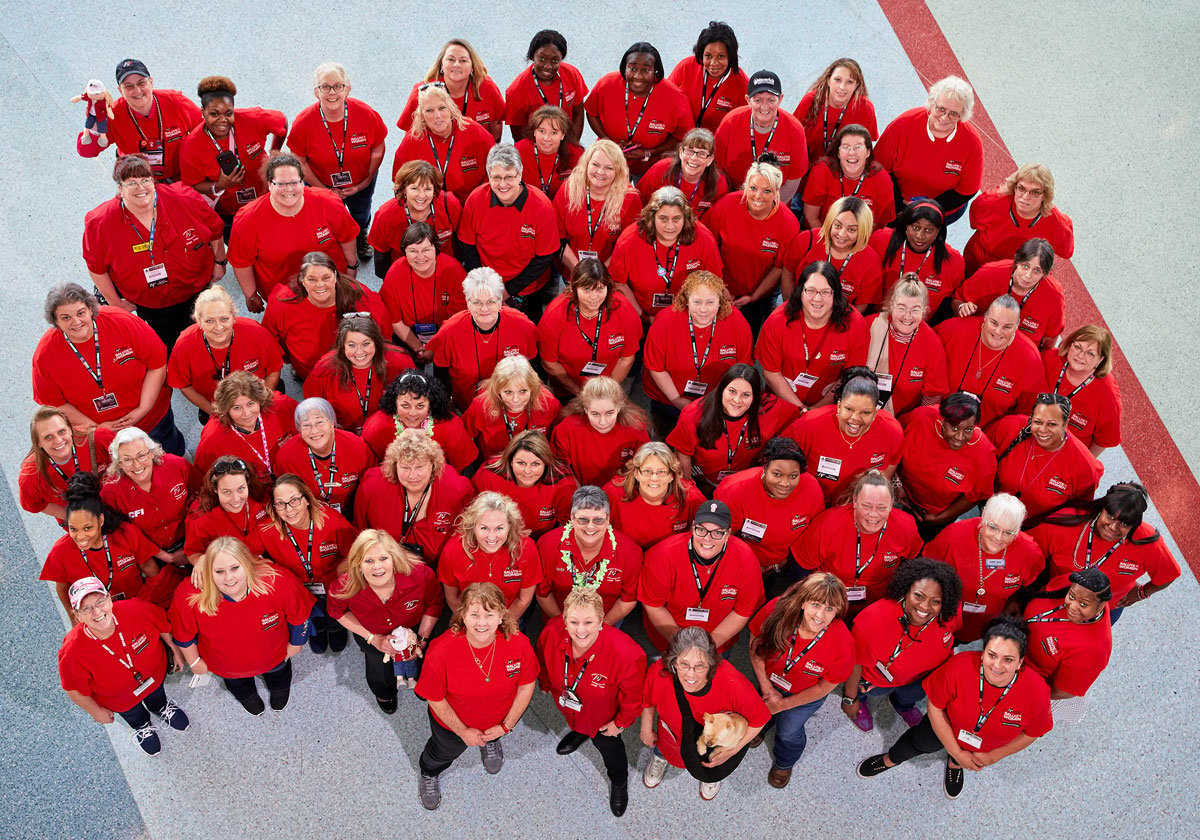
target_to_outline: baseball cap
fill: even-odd
[[[85,86],[85,92],[88,94],[98,94],[104,92],[104,85],[99,79],[90,79]]]
[[[761,92],[768,92],[782,97],[782,86],[778,75],[768,70],[758,70],[750,78],[747,89],[747,96],[752,96]]]
[[[693,519],[694,524],[710,524],[723,529],[729,529],[731,522],[731,514],[727,505],[720,501],[714,500],[704,502],[697,511]]]
[[[73,609],[78,609],[83,599],[88,595],[95,593],[107,595],[108,591],[104,585],[98,578],[92,576],[76,580],[69,589],[69,601]]]
[[[116,68],[116,81],[119,86],[128,75],[139,75],[150,78],[150,74],[145,64],[137,59],[129,58],[120,62]]]

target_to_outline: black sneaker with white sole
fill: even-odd
[[[161,750],[161,743],[156,730],[152,725],[148,724],[141,728],[134,730],[134,735],[135,739],[142,751],[151,756],[157,755]]]
[[[961,767],[952,767],[948,759],[946,766],[944,776],[944,791],[947,798],[952,799],[957,799],[963,789],[965,778],[965,770]]]
[[[186,713],[171,700],[167,699],[163,709],[158,715],[173,729],[180,732],[185,731],[189,728],[190,721]]]
[[[885,754],[878,754],[863,760],[858,766],[855,773],[861,778],[868,778],[876,776],[890,769],[884,762]]]

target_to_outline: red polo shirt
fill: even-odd
[[[501,452],[515,435],[527,430],[539,431],[548,438],[551,429],[556,423],[561,410],[561,403],[545,387],[539,405],[530,405],[527,410],[514,414],[502,408],[502,413],[494,413],[486,392],[477,395],[462,416],[462,422],[469,436],[477,443],[485,461]]]
[[[882,268],[879,255],[868,246],[844,259],[833,259],[818,229],[802,232],[790,241],[783,256],[783,264],[798,282],[803,268],[814,261],[828,261],[838,270],[839,278],[846,297],[853,306],[860,307],[867,305],[880,306],[882,299]]]
[[[551,484],[537,483],[530,487],[522,487],[501,477],[484,465],[471,478],[477,492],[494,491],[507,496],[517,503],[523,518],[525,527],[535,539],[546,532],[569,521],[572,496],[578,485],[574,477],[569,475],[559,478]]]
[[[1163,587],[1181,576],[1181,568],[1163,539],[1137,546],[1127,539],[1117,545],[1091,533],[1090,523],[1072,526],[1065,526],[1046,523],[1033,528],[1029,534],[1038,544],[1050,575],[1046,589],[1069,586],[1069,573],[1091,566],[1099,567],[1107,575],[1113,594],[1112,603],[1117,603],[1134,588],[1143,575],[1148,574],[1150,583]],[[1143,522],[1130,536],[1140,541],[1152,535],[1155,529]]]
[[[570,118],[577,108],[582,106],[588,93],[588,87],[580,71],[573,65],[563,62],[559,64],[557,78],[549,84],[543,84],[535,77],[531,65],[523,68],[506,90],[504,96],[504,123],[510,126],[526,127],[532,113],[545,104],[562,108]]]
[[[728,476],[753,464],[764,446],[775,437],[798,416],[799,408],[768,394],[763,394],[758,418],[759,434],[757,441],[749,439],[747,414],[734,421],[725,420],[723,433],[716,439],[712,448],[702,448],[699,441],[699,426],[705,400],[695,400],[683,409],[675,427],[665,441],[678,453],[692,458],[694,467],[699,467],[703,475],[714,484],[719,484]],[[719,394],[705,399],[721,399]]]
[[[522,355],[533,360],[537,355],[537,327],[522,312],[502,306],[496,325],[491,332],[483,334],[476,329],[469,312],[463,311],[451,316],[428,344],[435,366],[449,368],[452,396],[458,410],[465,410],[477,393],[479,384],[490,376],[499,359],[506,356]]]
[[[601,374],[611,376],[619,360],[635,356],[640,347],[643,335],[642,322],[630,303],[623,295],[614,292],[611,296],[612,310],[599,312],[598,318],[585,319],[579,315],[568,294],[558,296],[547,306],[538,326],[539,355],[543,361],[561,364],[572,381],[582,385],[588,377]],[[582,369],[593,362],[603,366],[603,372],[585,374]]]
[[[244,511],[237,515],[230,514],[218,505],[207,512],[202,512],[194,505],[185,521],[185,551],[188,555],[203,554],[214,539],[221,536],[234,537],[244,543],[253,555],[262,557],[264,550],[261,528],[270,524],[266,508],[260,503],[248,498]]]
[[[980,697],[980,681],[982,653],[978,651],[964,651],[955,655],[923,681],[922,685],[931,704],[945,711],[953,734],[963,730],[975,733],[982,741],[977,748],[958,740],[959,747],[970,752],[992,751],[1006,745],[1021,735],[1037,738],[1048,733],[1053,725],[1050,710],[1050,692],[1048,684],[1029,668],[1022,667],[1008,689],[994,687],[984,678]],[[977,727],[980,715],[987,710],[991,710],[982,727]]]
[[[451,315],[466,309],[463,287],[466,271],[454,257],[439,252],[432,276],[425,278],[417,276],[403,255],[390,266],[380,290],[391,323],[402,322],[411,328],[417,323],[442,325]]]
[[[1036,347],[1030,339],[1018,331],[1009,347],[999,353],[984,348],[981,341],[982,315],[964,318],[950,318],[934,328],[946,349],[948,383],[952,392],[965,391],[981,397],[981,423],[986,429],[999,418],[1016,410],[1018,405],[1045,387],[1042,368]]]
[[[431,702],[445,701],[464,725],[482,731],[500,725],[513,706],[519,687],[533,684],[537,680],[539,668],[538,660],[527,638],[518,632],[507,638],[502,632],[497,632],[491,652],[484,650],[474,652],[465,634],[450,631],[433,640],[425,657],[416,692],[419,697]],[[487,666],[478,665],[480,654],[487,656]],[[446,729],[446,724],[433,713],[434,719]]]
[[[724,276],[724,267],[716,241],[711,232],[702,223],[697,223],[695,238],[691,244],[678,243],[668,249],[656,240],[652,244],[643,238],[636,225],[632,225],[624,230],[615,245],[609,267],[614,284],[628,284],[641,308],[649,317],[669,307],[668,303],[655,304],[655,295],[675,295],[689,274],[698,270],[707,270],[719,276]],[[658,274],[661,269],[666,275]]]
[[[144,491],[126,476],[108,479],[102,484],[101,495],[105,502],[128,516],[134,524],[155,544],[164,550],[183,542],[184,522],[187,510],[201,483],[201,477],[195,468],[184,459],[168,453],[162,456],[162,462],[153,466],[150,491]]]
[[[1064,444],[1052,453],[1045,452],[1031,437],[1020,443],[998,463],[996,487],[1019,497],[1026,505],[1028,518],[1052,509],[1068,501],[1090,501],[1095,495],[1104,467],[1077,438],[1068,435]],[[998,453],[1003,453],[1028,421],[1026,415],[1010,415],[998,421],[990,433]]]
[[[1118,383],[1111,373],[1107,376],[1087,380],[1078,387],[1070,383],[1065,376],[1065,359],[1059,355],[1059,348],[1050,347],[1041,354],[1045,370],[1047,390],[1054,390],[1070,399],[1072,408],[1069,423],[1070,432],[1089,448],[1093,445],[1112,447],[1120,445],[1121,441],[1122,400]]]
[[[288,140],[288,148],[295,154],[305,159],[322,186],[332,186],[332,174],[339,172],[349,172],[355,184],[368,179],[373,148],[386,143],[387,128],[378,112],[362,101],[347,96],[345,102],[345,114],[342,120],[333,123],[322,119],[319,103],[314,102],[299,113],[294,120]],[[339,151],[343,157],[339,165]]]
[[[869,334],[865,320],[852,306],[849,311],[846,331],[838,331],[831,322],[820,329],[807,328],[802,312],[789,324],[785,315],[786,304],[781,304],[765,320],[754,349],[754,356],[764,370],[777,372],[792,381],[793,390],[805,404],[812,405],[820,400],[825,387],[836,381],[844,367],[865,364],[869,345]],[[795,381],[799,374],[815,376],[817,380],[807,387]],[[811,359],[806,362],[804,349],[808,346]]]
[[[650,375],[650,371],[667,372],[680,395],[691,397],[699,395],[684,392],[689,380],[704,383],[706,392],[715,388],[726,371],[736,363],[751,363],[753,340],[750,328],[744,316],[735,308],[726,318],[720,318],[707,328],[689,330],[690,316],[686,310],[663,309],[656,317],[647,332],[642,379],[643,390],[650,399],[666,403],[666,397]],[[695,351],[693,355],[691,335],[695,334]]]
[[[872,139],[877,139],[879,135],[874,104],[864,96],[853,99],[843,109],[827,105],[823,113],[810,124],[806,123],[815,95],[812,91],[804,93],[793,114],[804,126],[808,152],[810,161],[815,161],[826,154],[830,143],[841,128],[856,124],[866,128]],[[877,217],[876,224],[882,224]]]
[[[715,132],[716,150],[715,164],[724,172],[735,189],[743,184],[750,164],[767,150],[778,158],[785,182],[802,178],[809,168],[809,160],[804,129],[799,120],[781,108],[777,113],[777,122],[773,130],[765,133],[751,129],[751,107],[742,105],[727,113]]]
[[[375,213],[368,235],[368,243],[378,252],[389,253],[394,262],[402,258],[401,241],[411,222],[400,199],[393,198],[382,204]],[[455,194],[441,189],[435,196],[431,204],[431,215],[423,221],[433,226],[438,237],[440,253],[453,257],[453,236],[458,227],[462,211],[462,204]]]
[[[598,80],[584,102],[587,115],[598,118],[606,134],[621,147],[638,144],[652,153],[670,137],[680,140],[694,125],[687,97],[669,81],[655,83],[645,97],[628,94],[625,81],[618,72],[609,72]],[[650,162],[638,159],[629,162],[631,174],[638,175],[649,169]]]
[[[77,624],[68,632],[58,653],[60,684],[65,691],[76,691],[91,698],[102,707],[117,712],[130,711],[163,683],[167,666],[166,649],[158,638],[170,629],[166,614],[161,608],[139,600],[114,602],[112,610],[117,630],[105,640],[98,640],[84,623]],[[153,679],[152,686],[144,692],[136,693],[139,683],[133,672],[117,658],[131,657],[134,670],[144,677]]]
[[[752,467],[730,475],[717,487],[714,497],[728,505],[731,513],[731,530],[744,540],[764,568],[777,566],[787,558],[789,548],[797,540],[817,514],[824,510],[824,499],[816,479],[806,473],[802,473],[798,485],[786,499],[776,499],[768,495],[762,481],[763,467]]]
[[[309,532],[315,525],[314,521],[307,530],[292,529],[284,523],[285,534],[273,524],[263,528],[261,534],[266,557],[304,585],[318,583],[328,585],[339,576],[342,564],[349,554],[358,532],[339,512],[327,506],[322,506],[323,524],[312,533],[312,550],[309,554]],[[288,537],[288,532],[295,540],[295,546]]]
[[[373,368],[360,369],[352,368],[353,380],[348,387],[343,384],[334,363],[334,357],[338,350],[329,350],[321,357],[304,383],[303,390],[305,397],[324,397],[333,406],[339,427],[356,432],[361,428],[367,416],[378,408],[379,399],[392,379],[403,371],[416,368],[407,353],[393,347],[384,346],[386,374],[383,378],[376,376]]]
[[[307,296],[293,301],[294,293],[288,284],[277,286],[271,293],[262,324],[275,338],[299,378],[307,377],[324,354],[330,350],[335,340],[340,319],[335,306],[324,308],[316,307]],[[379,294],[358,283],[360,295],[356,303],[357,311],[369,313],[386,337],[391,334],[391,323],[385,306]]]
[[[807,460],[807,472],[818,479],[828,504],[832,504],[849,488],[857,476],[870,469],[886,470],[899,463],[903,439],[903,430],[891,413],[885,410],[878,411],[870,427],[851,444],[847,444],[836,419],[837,405],[830,405],[808,411],[792,423],[784,432],[784,436],[793,438],[804,452]]]
[[[506,549],[488,553],[479,547],[469,556],[460,538],[452,539],[447,543],[439,561],[437,570],[438,578],[445,586],[457,589],[460,593],[471,583],[494,583],[504,595],[506,603],[510,608],[520,594],[521,590],[537,586],[542,580],[541,564],[535,544],[530,538],[523,537],[515,559]]]
[[[1029,337],[1039,347],[1043,340],[1055,340],[1063,331],[1065,324],[1065,297],[1061,286],[1052,275],[1045,275],[1027,296],[1013,295],[1022,304],[1018,329]],[[976,304],[981,315],[996,298],[1009,293],[1013,263],[1010,259],[986,264],[978,269],[963,285],[958,297]]]
[[[1023,219],[1015,212],[1012,195],[1002,194],[997,189],[984,192],[971,202],[969,212],[969,223],[974,232],[963,251],[970,274],[982,265],[993,260],[1010,260],[1023,243],[1034,237],[1046,239],[1050,244],[1057,258],[1068,259],[1073,255],[1075,245],[1072,219],[1055,206],[1048,213],[1029,220]]]
[[[660,504],[650,505],[638,492],[630,502],[624,499],[623,479],[619,475],[603,487],[610,500],[612,526],[617,530],[627,535],[645,551],[672,534],[682,534],[689,531],[694,513],[706,499],[690,480],[683,479],[686,488],[684,501],[681,506],[675,504],[670,494]]]
[[[595,584],[600,567],[607,562],[603,578],[595,588],[602,598],[606,615],[618,601],[636,602],[643,556],[643,552],[628,536],[612,530],[615,547],[606,534],[603,540],[599,554],[589,562],[585,563],[574,537],[570,536],[563,542],[563,526],[542,534],[537,543],[543,576],[536,593],[541,597],[553,597],[561,612],[564,600],[574,586],[574,575],[583,575],[587,585]],[[571,565],[569,570],[564,554],[569,554]]]
[[[457,470],[462,471],[472,464],[478,456],[478,450],[473,440],[467,435],[460,417],[455,415],[446,420],[434,422],[429,435],[442,447],[447,462]],[[364,423],[362,437],[376,458],[382,460],[387,448],[398,436],[395,418],[376,410]]]
[[[952,136],[931,140],[928,129],[928,113],[924,105],[903,112],[886,127],[874,148],[874,156],[894,177],[906,202],[915,196],[936,197],[950,190],[969,196],[979,190],[983,172],[983,148],[979,133],[971,123],[959,121]]]
[[[925,625],[915,628],[900,622],[903,611],[901,603],[884,598],[868,606],[855,619],[852,631],[856,646],[857,664],[862,666],[862,676],[873,687],[899,687],[917,682],[944,663],[953,654],[954,634],[961,624],[961,613],[944,625],[936,615]],[[892,678],[888,679],[877,667],[881,663],[885,665]],[[901,648],[897,654],[897,644]]]
[[[106,536],[107,554],[104,547],[82,552],[69,534],[57,539],[46,556],[38,580],[51,581],[68,586],[81,578],[93,576],[101,581],[114,597],[137,598],[143,589],[144,579],[139,566],[159,553],[159,549],[138,528],[128,523],[122,523],[117,530]]]
[[[442,138],[427,130],[419,138],[408,132],[400,143],[395,154],[392,171],[393,178],[402,165],[411,160],[423,160],[437,167],[444,175],[444,188],[450,192],[461,202],[465,202],[473,190],[487,181],[485,166],[487,155],[495,141],[490,131],[473,120],[468,120],[463,128],[453,126],[449,137]]]
[[[644,443],[650,442],[647,428],[629,426],[618,423],[610,432],[603,434],[596,432],[584,414],[574,414],[564,418],[554,429],[551,436],[556,456],[564,467],[570,469],[580,484],[602,487],[616,474]]]
[[[874,228],[878,230],[896,219],[894,192],[891,178],[886,170],[879,168],[869,174],[865,172],[858,178],[849,178],[836,173],[823,156],[812,167],[806,180],[802,199],[804,204],[817,206],[819,219],[823,222],[834,202],[843,197],[852,196],[862,199],[872,211]]]
[[[153,167],[155,180],[178,180],[180,176],[180,156],[183,138],[196,126],[202,124],[203,118],[199,108],[179,90],[155,89],[154,94],[156,105],[145,118],[133,110],[122,96],[113,103],[113,118],[108,120],[108,139],[116,146],[119,156],[142,153],[153,155],[160,151],[163,155],[162,167]]]
[[[390,635],[398,626],[415,630],[425,616],[435,617],[441,614],[444,604],[444,591],[432,568],[422,563],[414,566],[409,575],[395,575],[393,594],[385,601],[368,585],[349,598],[342,598],[337,595],[348,590],[348,574],[341,574],[330,587],[326,605],[330,618],[337,620],[351,613],[368,632],[378,635]]]
[[[946,245],[947,257],[941,264],[941,269],[937,268],[932,246],[923,253],[917,253],[909,249],[906,242],[882,265],[883,299],[888,299],[894,286],[905,273],[915,273],[927,288],[929,299],[927,319],[939,308],[944,299],[953,297],[963,283],[964,270],[962,255],[950,245]],[[891,228],[873,232],[869,244],[883,262],[892,233]]]
[[[300,476],[319,498],[340,511],[354,494],[360,480],[365,471],[376,464],[376,459],[361,437],[338,428],[334,433],[334,448],[330,458],[323,459],[312,456],[310,448],[299,435],[289,438],[278,450],[276,467],[279,473],[290,473]]]
[[[360,529],[378,528],[386,531],[399,542],[412,544],[420,548],[425,562],[435,566],[444,545],[454,530],[456,518],[476,494],[469,481],[448,465],[442,475],[431,483],[425,515],[415,521],[406,536],[403,529],[406,502],[403,488],[386,480],[378,466],[368,469],[361,479],[354,512],[354,522]]]
[[[714,207],[706,222],[715,236],[726,272],[723,278],[733,298],[752,294],[766,274],[783,266],[783,253],[787,244],[801,232],[794,214],[778,203],[765,220],[752,219],[743,195],[740,191],[725,196]]]
[[[681,175],[668,182],[667,173],[673,162],[673,156],[657,161],[639,180],[636,187],[643,203],[648,202],[653,194],[661,187],[667,185],[678,187],[688,199],[697,221],[705,221],[708,213],[716,203],[730,191],[728,181],[724,173],[717,169],[717,176],[714,194],[710,198],[699,184],[685,184]]]
[[[464,203],[463,213],[458,230],[458,238],[463,244],[476,247],[483,264],[496,270],[506,283],[514,278],[536,257],[553,255],[559,250],[558,223],[550,199],[539,190],[529,190],[525,185],[512,205],[503,205],[496,198],[489,185],[483,184],[475,189]],[[528,294],[541,288],[549,277],[549,269],[526,286],[519,293]]]
[[[589,213],[586,199],[577,207],[570,207],[569,190],[560,189],[553,200],[558,226],[558,234],[577,254],[581,251],[595,251],[599,259],[607,265],[613,253],[616,242],[622,231],[635,223],[642,209],[643,202],[638,192],[631,187],[625,194],[618,220],[602,223],[603,202],[598,200],[592,201]]]
[[[231,216],[242,206],[259,197],[268,194],[262,171],[270,151],[266,141],[269,135],[280,137],[287,135],[288,125],[285,115],[280,111],[255,107],[235,109],[233,126],[230,136],[219,140],[208,133],[203,123],[196,125],[183,141],[180,152],[181,181],[192,188],[204,181],[217,182],[223,172],[216,158],[221,151],[233,151],[245,172],[242,182],[224,189],[213,208],[222,215]]]
[[[1112,650],[1112,627],[1107,604],[1098,619],[1088,624],[1076,624],[1067,619],[1061,603],[1046,599],[1035,599],[1027,605],[1025,612],[1029,635],[1026,662],[1033,671],[1046,679],[1051,690],[1059,689],[1075,696],[1084,696],[1109,663]],[[1036,618],[1045,613],[1051,613],[1042,618]]]
[[[109,446],[116,434],[110,430],[98,427],[94,433],[95,464],[90,453],[86,436],[74,436],[74,458],[56,468],[49,465],[44,475],[37,471],[33,455],[29,454],[22,460],[18,478],[20,506],[30,513],[41,513],[51,504],[66,506],[65,493],[68,479],[79,470],[100,472],[110,464]],[[74,460],[78,458],[78,470]]]
[[[942,420],[937,406],[925,406],[914,410],[905,431],[898,474],[901,478],[909,501],[929,514],[941,513],[962,494],[974,502],[981,502],[992,496],[996,467],[996,449],[977,426],[969,442],[957,450],[950,449],[942,433]]]
[[[220,372],[225,369],[227,359],[229,372],[246,371],[262,379],[282,370],[283,362],[281,350],[274,337],[259,322],[247,317],[236,317],[234,321],[234,339],[228,347],[222,349],[207,347],[200,326],[194,323],[183,331],[171,352],[167,367],[167,384],[173,388],[193,388],[198,394],[211,402],[214,398]]]
[[[736,72],[728,72],[714,83],[708,78],[702,64],[692,54],[680,61],[673,69],[667,80],[677,86],[684,94],[688,102],[694,125],[715,132],[725,116],[745,102],[748,80],[745,71],[739,68]]]
[[[769,680],[776,689],[781,689],[789,695],[795,695],[815,686],[823,679],[832,684],[842,683],[848,678],[855,664],[855,646],[850,632],[840,619],[833,619],[817,640],[801,638],[793,632],[790,654],[803,654],[788,667],[788,650],[783,650],[764,660],[765,669]],[[780,598],[775,598],[766,603],[756,614],[749,624],[751,636],[762,637],[766,621],[776,609]]]

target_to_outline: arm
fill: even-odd
[[[339,190],[323,183],[316,175],[309,164],[306,157],[299,155],[295,155],[300,162],[302,178],[308,186],[327,190],[336,194],[340,195]]]
[[[621,357],[613,367],[610,377],[619,383],[623,383],[627,377],[634,363],[635,356]]]
[[[712,632],[711,636],[715,644],[719,647],[737,635],[746,625],[752,616],[746,616],[733,611],[722,620]]]
[[[551,265],[554,254],[534,256],[521,271],[505,284],[506,292],[511,296],[516,296],[526,287],[538,279]]]
[[[955,521],[965,512],[975,506],[975,503],[964,494],[960,494],[942,513],[927,515],[918,507],[913,504],[912,509],[915,517],[918,521],[937,526],[946,525]]]
[[[100,425],[115,431],[135,425],[152,409],[161,389],[166,376],[166,365],[146,372],[142,385],[139,403],[137,407],[122,417],[112,421],[108,421]]]
[[[677,457],[680,464],[681,474],[686,478],[690,479],[694,478],[693,473],[693,461],[692,456],[677,452]]]
[[[786,266],[782,269],[780,290],[784,301],[789,299],[794,288],[795,278],[792,272]]]
[[[394,261],[390,251],[376,251],[373,260],[373,269],[377,278],[381,280],[385,279],[388,270]]]
[[[58,520],[62,520],[65,521],[66,515],[66,510],[65,506],[53,503],[48,503],[41,512],[51,516]]]
[[[1008,743],[991,751],[975,753],[974,757],[981,767],[985,767],[1024,749],[1036,741],[1035,737],[1022,733]]]
[[[173,662],[173,670],[177,672],[182,672],[185,661],[183,654],[179,647],[175,644],[174,640],[169,632],[164,632],[159,635],[164,645],[166,645],[171,654]]]
[[[654,747],[657,742],[657,736],[655,730],[655,707],[645,707],[641,713],[640,726],[640,736],[643,744],[649,747]]]
[[[557,362],[552,362],[543,360],[542,363],[543,368],[549,377],[569,393],[573,395],[578,393],[580,389],[579,385],[575,383],[573,379],[567,375],[565,367],[561,364]],[[557,612],[552,614],[548,613],[548,615],[557,615]]]
[[[182,394],[194,405],[202,411],[210,415],[214,413],[213,403],[201,395],[191,386],[185,386],[179,389]]]
[[[370,633],[352,613],[348,611],[336,620],[348,631],[364,639],[370,645],[382,653],[390,655],[394,654],[387,636]]]
[[[538,604],[547,618],[554,618],[562,613],[552,595],[543,596],[538,593],[537,598]]]
[[[133,303],[125,299],[117,290],[108,273],[98,274],[89,271],[88,276],[107,302],[131,314],[136,308]]]
[[[153,577],[160,573],[162,567],[156,557],[151,557],[138,566],[144,578],[148,579]]]
[[[957,739],[945,711],[930,703],[927,707],[927,715],[935,733],[947,752],[948,756],[964,769],[978,771],[983,765],[978,762],[975,754],[964,749],[958,744]]]
[[[795,195],[800,185],[801,179],[792,179],[785,182],[780,192],[780,200],[783,205],[789,205],[792,199]]]
[[[567,140],[578,143],[582,135],[585,112],[583,104],[578,103],[571,115],[571,130],[568,135]]]
[[[231,173],[221,172],[217,180],[205,180],[193,185],[193,189],[200,194],[215,200],[221,193],[232,186],[235,186],[243,182],[246,172],[244,167],[239,163]]]
[[[233,270],[236,279],[245,299],[247,308],[251,313],[262,313],[265,307],[265,299],[258,290],[256,276],[253,266],[242,267],[234,266]]]
[[[680,629],[666,607],[655,607],[644,605],[644,613],[659,634],[669,641]]]
[[[1147,583],[1136,586],[1121,600],[1117,606],[1122,608],[1145,600],[1152,595],[1165,589],[1171,584],[1169,582],[1159,585],[1147,581]],[[47,506],[47,513],[51,506]]]
[[[484,740],[489,741],[497,739],[512,731],[528,707],[530,703],[536,688],[536,681],[519,686],[512,705],[503,718],[500,724],[490,728],[483,733]]]
[[[522,588],[510,608],[510,612],[514,618],[519,619],[527,610],[533,599],[536,588],[536,586],[529,586]]]
[[[776,267],[767,272],[758,285],[750,295],[739,298],[733,302],[735,305],[740,307],[750,303],[758,302],[769,295],[780,281],[783,271],[782,267]]]
[[[650,323],[647,313],[642,309],[631,286],[628,283],[616,284],[617,291],[624,295],[631,304],[638,315],[646,325]]]
[[[821,227],[821,221],[819,215],[820,207],[817,205],[811,205],[806,203],[803,205],[804,221],[808,229],[816,229]]]
[[[664,371],[655,371],[647,369],[653,381],[667,398],[669,403],[681,409],[685,408],[690,404],[690,400],[682,396],[676,388],[670,375]],[[690,471],[683,473],[690,477]]]
[[[596,135],[598,139],[605,139],[612,140],[605,130],[602,121],[597,115],[586,114],[588,124]]]
[[[764,370],[764,377],[772,392],[782,400],[790,404],[804,408],[803,402],[799,398],[788,380],[780,372]]]
[[[67,615],[70,619],[72,628],[79,622],[75,617],[69,601],[69,590],[70,584],[56,580],[55,585],[56,593]]]
[[[482,746],[488,740],[480,730],[466,726],[459,718],[447,701],[443,700],[429,701],[429,708],[444,725],[458,736],[469,746]]]
[[[446,604],[452,612],[458,609],[461,601],[461,595],[459,589],[448,584],[443,584],[445,594]]]
[[[949,190],[935,198],[943,209],[944,214],[948,215],[956,211],[968,202],[976,193],[974,192],[967,194],[960,193],[954,190]],[[897,207],[904,206],[898,202]]]
[[[850,675],[843,684],[843,697],[855,701],[849,704],[843,703],[841,707],[843,712],[852,719],[859,711],[861,702],[858,698],[860,684],[862,673],[862,666],[856,664],[852,670]]]
[[[104,724],[113,723],[114,715],[112,711],[103,707],[91,696],[83,694],[75,690],[67,690],[68,697],[78,706],[88,713],[97,723]]]
[[[454,241],[454,245],[458,259],[467,272],[482,266],[482,261],[477,248],[475,245],[463,242],[456,237]]]
[[[348,241],[339,243],[347,263],[347,272],[351,277],[355,277],[358,269],[358,263],[356,247],[356,243],[354,239]]]
[[[73,406],[68,403],[56,407],[68,417],[74,431],[81,434],[86,434],[97,428],[97,424]]]
[[[731,747],[719,747],[708,753],[707,759],[701,763],[706,767],[717,767],[735,755],[761,733],[763,727],[748,726],[747,731],[741,740],[735,745]]]
[[[636,604],[636,601],[630,601],[618,600],[604,617],[604,623],[614,626],[628,616]]]

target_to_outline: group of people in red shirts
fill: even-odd
[[[420,759],[419,798],[438,808],[441,774],[471,745],[490,774],[502,769],[504,741],[541,685],[564,716],[563,756],[591,740],[604,759],[613,814],[626,811],[628,760],[621,732],[635,724],[651,754],[642,782],[656,788],[670,765],[687,769],[705,801],[772,728],[770,785],[785,788],[806,746],[805,723],[839,686],[843,711],[860,730],[874,728],[870,698],[886,696],[905,730],[891,750],[860,762],[864,779],[923,753],[947,752],[943,790],[956,798],[965,778],[1082,714],[1085,695],[1108,662],[1119,611],[1171,584],[1181,568],[1143,517],[1149,500],[1139,484],[1101,485],[1100,452],[1122,440],[1110,334],[1098,325],[1069,326],[1053,263],[1073,252],[1072,221],[1055,206],[1053,176],[1031,163],[980,195],[983,156],[966,81],[949,76],[880,132],[859,63],[834,60],[788,113],[778,74],[742,70],[733,29],[713,21],[669,76],[654,45],[638,41],[589,89],[557,31],[539,31],[505,95],[467,41],[451,39],[408,98],[393,166],[393,196],[370,214],[388,129],[336,63],[316,68],[312,104],[292,120],[272,109],[235,107],[236,84],[223,76],[200,80],[197,100],[157,87],[142,61],[122,60],[108,136],[117,147],[116,196],[84,216],[83,254],[93,291],[73,282],[51,288],[43,311],[50,326],[34,351],[31,449],[20,470],[20,504],[64,526],[42,569],[73,620],[59,656],[62,688],[101,724],[123,716],[148,755],[162,749],[152,715],[181,732],[189,720],[163,689],[167,673],[188,668],[194,685],[216,674],[250,715],[288,705],[294,655],[339,653],[352,638],[363,654],[366,683],[383,713],[395,713],[402,688],[429,702],[431,734]],[[170,401],[179,389],[204,426],[190,461]],[[974,234],[962,254],[946,243],[947,228],[968,211]],[[638,607],[648,644],[639,646],[621,627]],[[230,265],[249,313],[220,286]],[[748,636],[750,675],[727,660]],[[372,259],[379,290],[358,279],[362,261]],[[598,140],[580,145],[585,118]]]

